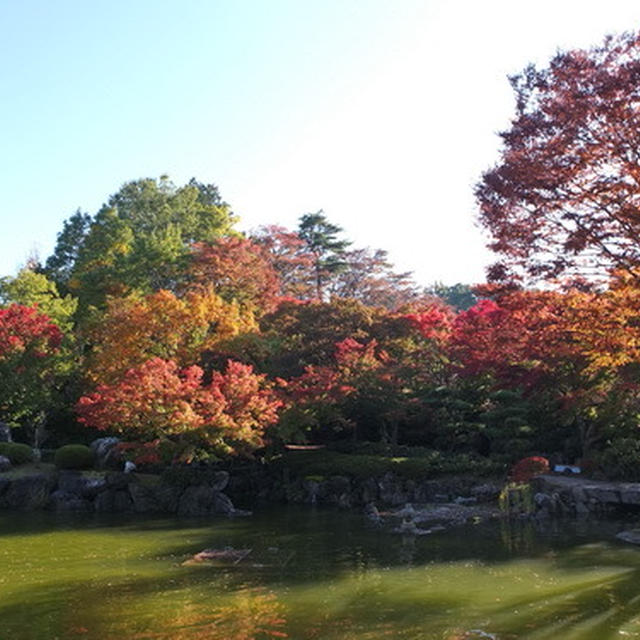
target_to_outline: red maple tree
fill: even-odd
[[[209,446],[221,453],[248,452],[262,445],[265,429],[276,421],[281,402],[262,375],[255,374],[249,365],[229,361],[224,372],[214,372],[210,383],[203,384],[203,370],[196,365],[180,370],[175,362],[153,357],[141,365],[131,369],[116,383],[98,386],[94,393],[81,397],[76,406],[79,421],[87,426],[122,434],[134,440],[148,442],[158,438]]]
[[[37,308],[16,304],[12,304],[0,311],[0,419],[12,423],[19,423],[32,418],[46,409],[56,378],[56,356],[63,338],[62,331],[45,315],[40,313]]]
[[[498,166],[485,173],[476,191],[480,207],[480,220],[494,238],[489,246],[503,258],[489,270],[489,279],[502,280],[515,278],[526,281],[579,275],[590,279],[604,275],[613,267],[625,270],[637,277],[640,260],[640,245],[637,241],[640,230],[640,84],[640,31],[607,38],[599,47],[558,53],[546,68],[527,67],[522,73],[510,78],[516,97],[516,113],[509,130],[501,134],[504,146]]]

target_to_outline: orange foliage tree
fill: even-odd
[[[92,383],[111,383],[119,379],[126,370],[140,365],[152,357],[175,360],[180,367],[197,362],[202,352],[231,337],[255,329],[255,323],[251,312],[240,308],[234,303],[226,302],[209,288],[186,293],[181,299],[165,289],[146,296],[133,295],[125,298],[113,298],[109,300],[106,311],[93,325],[89,338],[92,348],[88,357],[87,378]]]
[[[268,312],[274,309],[279,291],[279,279],[272,263],[270,254],[265,247],[251,240],[237,236],[219,238],[215,243],[197,243],[193,245],[188,277],[192,283],[211,287],[226,301],[236,301],[260,313]]]

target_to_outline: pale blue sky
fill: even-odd
[[[295,227],[299,215],[322,208],[358,245],[386,248],[399,268],[413,270],[420,282],[479,282],[490,257],[474,221],[473,183],[496,160],[499,141],[495,133],[507,126],[514,105],[505,75],[518,71],[529,61],[545,62],[557,49],[600,42],[605,33],[640,28],[639,0],[580,1],[456,0],[153,0],[0,0],[0,275],[12,273],[34,249],[46,258],[65,219],[79,207],[91,213],[125,181],[167,173],[178,184],[192,177],[216,183],[247,229],[268,222]]]

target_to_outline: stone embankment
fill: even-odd
[[[436,478],[404,478],[392,473],[387,473],[378,477],[354,478],[343,475],[335,475],[322,478],[314,477],[285,477],[289,474],[265,474],[252,479],[251,484],[246,484],[242,477],[233,477],[230,486],[230,496],[240,498],[244,495],[253,495],[258,501],[297,504],[312,504],[336,506],[348,509],[362,507],[370,503],[381,505],[400,507],[406,504],[443,503],[473,504],[494,501],[498,498],[503,483],[490,481],[469,476],[455,476]]]
[[[230,479],[228,471],[203,469],[201,474],[197,469],[175,482],[170,478],[118,471],[70,471],[56,470],[50,465],[41,465],[29,470],[0,473],[0,509],[69,511],[115,513],[162,513],[189,516],[200,516],[216,514],[241,515],[247,513],[234,507],[234,503],[252,505],[260,503],[316,504],[350,509],[376,503],[382,508],[398,508],[408,503],[451,503],[461,512],[463,507],[495,502],[502,484],[462,476],[438,479],[411,480],[387,474],[377,478],[355,479],[344,476],[332,476],[325,478],[284,478],[282,473],[234,473]]]
[[[236,508],[224,491],[230,477],[226,471],[218,471],[209,482],[185,487],[173,486],[156,478],[150,479],[129,473],[114,472],[45,471],[41,473],[37,472],[13,476],[9,474],[0,475],[0,509],[24,510],[29,511],[45,509],[61,512],[136,513],[166,513],[187,516],[202,516],[216,514],[231,516],[246,514]]]
[[[541,475],[534,479],[533,483],[535,508],[537,516],[602,514],[615,509],[640,509],[640,483],[632,483],[591,480],[586,478],[552,475]]]

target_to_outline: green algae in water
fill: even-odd
[[[613,524],[580,529],[568,522],[542,534],[527,524],[465,528],[425,537],[402,537],[370,528],[360,515],[309,509],[278,509],[237,520],[197,520],[104,518],[47,514],[3,514],[0,518],[0,637],[15,640],[94,638],[256,640],[276,638],[338,640],[357,640],[382,638],[456,640],[464,638],[602,640],[610,638],[640,638],[640,550],[613,542],[613,534],[624,527]],[[228,547],[253,549],[240,563],[183,565],[183,561],[204,548]]]

